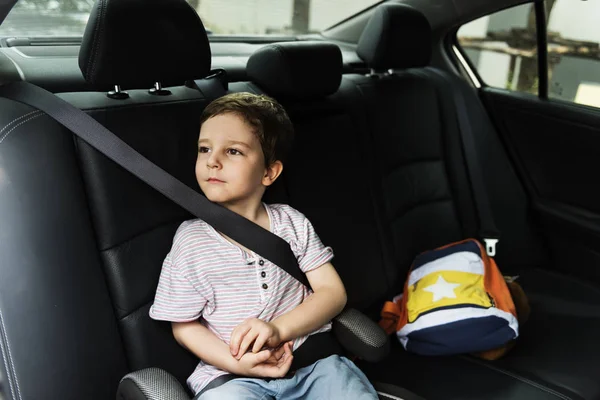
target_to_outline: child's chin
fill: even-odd
[[[230,200],[229,199],[227,196],[221,196],[209,193],[205,193],[206,196],[209,201],[219,204],[226,203]]]
[[[224,199],[219,196],[214,196],[206,195],[207,199],[211,201],[212,202],[217,203],[221,203],[225,201],[225,199]]]

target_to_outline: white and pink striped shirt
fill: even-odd
[[[219,338],[228,344],[234,328],[248,318],[258,318],[265,321],[271,321],[297,307],[311,293],[307,288],[274,264],[253,253],[248,253],[224,238],[212,227],[200,219],[185,221],[176,232],[171,250],[164,261],[154,302],[150,310],[150,315],[152,319],[176,322],[186,322],[198,319]],[[298,260],[300,268],[306,273],[330,261],[334,257],[331,248],[324,246],[309,221],[303,214],[289,206],[280,204],[270,205],[264,204],[269,217],[271,232],[287,241]],[[212,380],[226,372],[201,361],[186,383],[196,394]],[[294,340],[294,349],[298,348],[308,337],[304,336]],[[331,330],[330,322],[313,333]]]

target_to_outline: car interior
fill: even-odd
[[[186,0],[96,0],[81,38],[0,37],[0,85],[24,81],[41,87],[89,115],[146,158],[199,193],[194,171],[201,112],[218,95],[193,81],[217,79],[225,92],[248,92],[272,96],[285,107],[295,127],[295,142],[281,178],[265,195],[266,203],[286,203],[308,216],[323,242],[334,249],[334,264],[347,290],[349,306],[378,323],[383,303],[401,292],[411,263],[419,253],[467,238],[481,238],[481,227],[461,140],[460,106],[468,116],[493,217],[500,234],[495,259],[504,275],[518,277],[532,309],[514,348],[497,361],[486,361],[469,355],[430,357],[408,353],[392,335],[388,354],[376,363],[357,356],[354,361],[373,383],[382,399],[600,399],[600,194],[596,173],[600,156],[600,109],[549,97],[547,14],[553,1],[484,0],[480,1],[391,0],[379,2],[319,33],[286,37],[213,35]],[[199,360],[174,341],[170,324],[151,320],[149,314],[163,261],[178,226],[192,215],[91,146],[44,112],[0,94],[0,399],[192,399],[185,382]],[[534,50],[537,54],[535,95],[486,84],[457,39],[457,29],[473,20],[526,4],[535,18]],[[16,2],[0,1],[0,25]],[[465,103],[456,105],[455,92],[461,93]],[[161,374],[148,377],[138,372],[150,370]]]

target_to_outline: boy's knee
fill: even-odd
[[[357,366],[350,360],[345,357],[337,355],[333,355],[318,361],[315,365],[315,369],[318,374],[331,377],[336,376],[342,379],[348,378],[352,376],[358,376],[362,380],[367,380],[367,379]]]
[[[347,365],[352,364],[352,362],[346,358],[338,355],[332,355],[328,357],[320,360],[319,360],[316,365],[321,367],[330,368],[335,368],[349,366]]]
[[[377,394],[368,379],[353,362],[343,356],[333,355],[324,359],[318,361],[314,366],[314,370],[310,371],[307,379],[312,380],[321,380],[326,383],[326,389],[320,388],[329,394],[336,393],[341,398],[366,399],[377,399]]]

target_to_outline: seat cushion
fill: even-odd
[[[587,399],[600,399],[600,364],[597,357],[600,351],[600,288],[570,277],[542,270],[528,270],[519,279],[529,299],[532,311],[529,321],[523,325],[521,340],[507,358],[499,360],[498,365],[504,368],[516,371],[525,376],[531,375],[531,379],[558,385],[566,390],[572,391]]]

